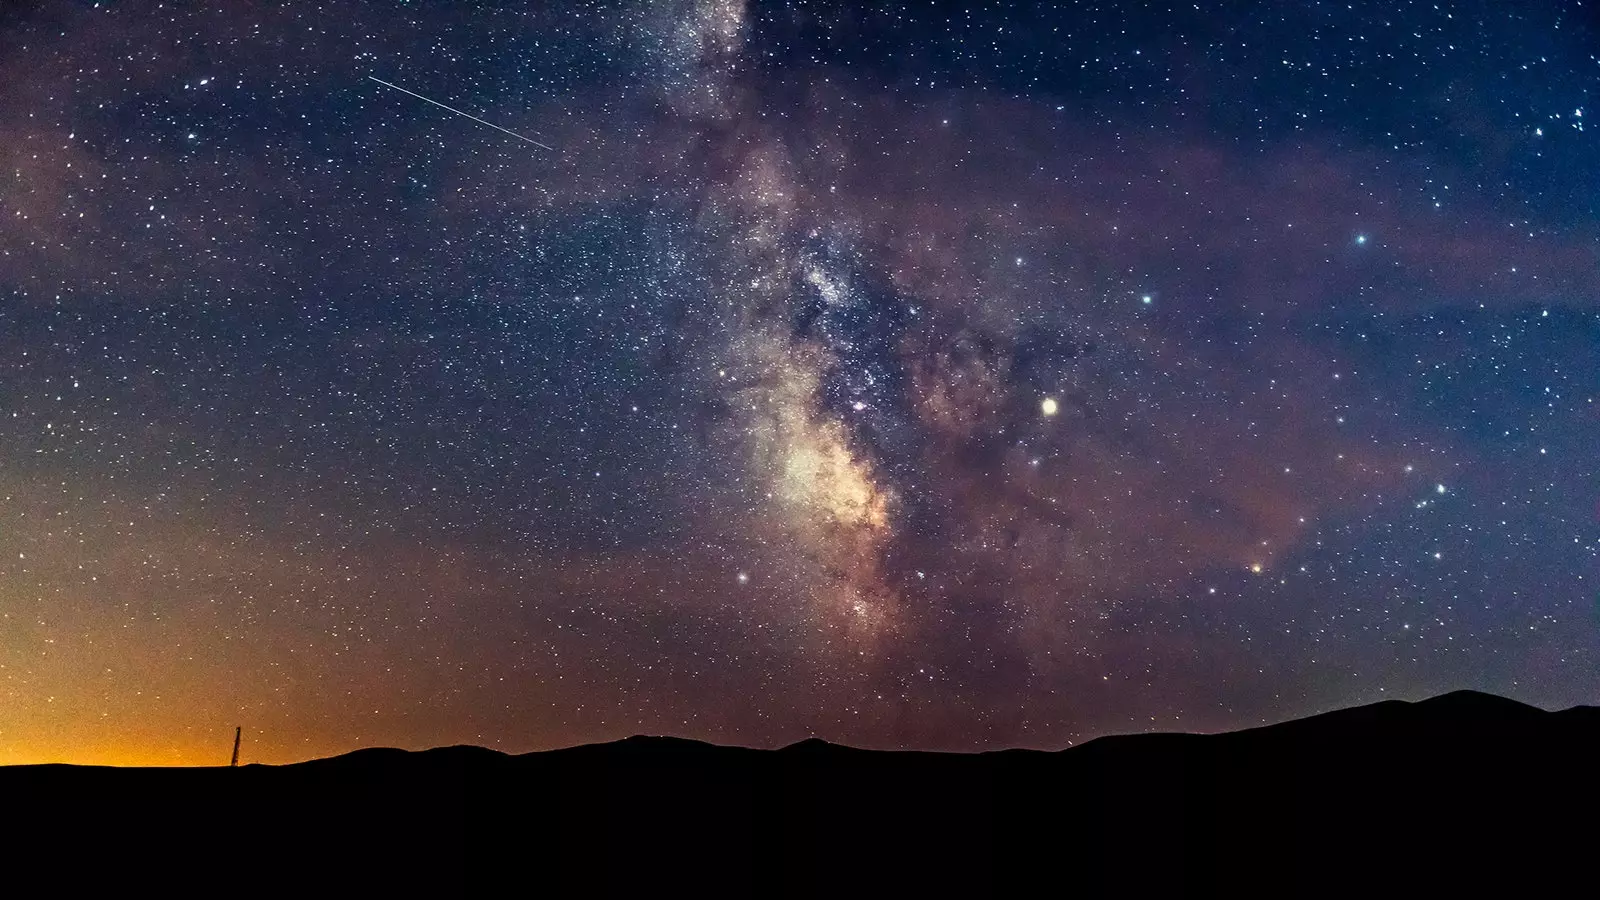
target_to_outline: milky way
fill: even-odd
[[[689,0],[464,10],[442,3],[197,11],[37,2],[0,17],[0,761],[212,762],[238,723],[257,759],[279,762],[371,744],[477,743],[520,751],[650,732],[769,746],[811,735],[873,747],[1055,747],[1116,730],[1237,728],[1358,702],[1475,687],[1550,706],[1594,700],[1600,598],[1600,223],[1593,208],[1596,150],[1585,116],[1600,73],[1596,20],[1578,7],[1227,4],[1137,12],[1094,4],[1000,12]],[[383,87],[389,82],[509,132],[509,136]]]

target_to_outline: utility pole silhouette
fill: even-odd
[[[242,726],[236,726],[236,733],[233,748],[232,758],[230,763],[230,767],[237,767],[239,762],[239,754],[242,731]]]

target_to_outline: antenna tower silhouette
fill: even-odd
[[[239,754],[242,731],[242,726],[236,726],[236,733],[233,748],[232,758],[230,763],[230,767],[237,767],[239,762]]]

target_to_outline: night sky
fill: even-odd
[[[1063,747],[1107,732],[1238,729],[1353,704],[1473,687],[1553,708],[1600,699],[1600,133],[1600,12],[1580,2],[1090,3],[991,11],[932,2],[858,9],[813,2],[159,4],[55,1],[0,4],[0,762],[224,763],[242,724],[245,761],[286,762],[368,746],[473,743],[518,752],[653,733],[770,747],[812,736],[873,748]]]

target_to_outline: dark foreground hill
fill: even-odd
[[[0,855],[10,872],[43,875],[66,896],[90,877],[180,893],[403,894],[552,896],[851,896],[1302,895],[1549,891],[1570,879],[1586,894],[1600,849],[1600,709],[1583,707],[1552,713],[1483,694],[1457,693],[1414,704],[1389,702],[1223,736],[1152,735],[1106,738],[1060,753],[1010,751],[975,755],[870,752],[810,742],[771,752],[652,737],[514,757],[467,746],[415,753],[378,749],[290,766],[171,770],[41,766],[0,768]]]

